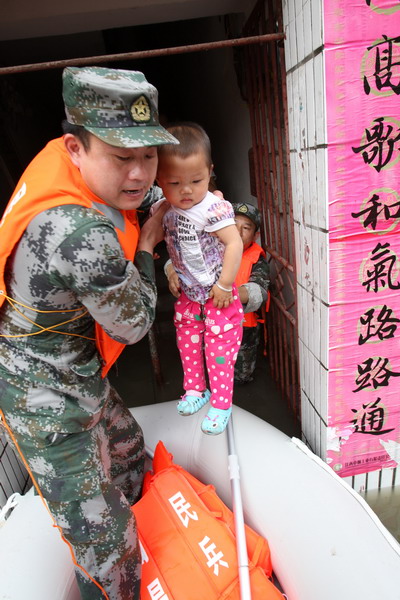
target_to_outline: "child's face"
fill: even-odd
[[[256,232],[256,227],[254,223],[248,217],[244,215],[236,214],[235,219],[236,226],[238,230],[243,243],[243,248],[244,250],[248,248],[254,240]]]
[[[176,156],[164,156],[160,158],[157,179],[159,185],[162,189],[165,196],[169,203],[174,207],[186,210],[199,203],[203,200],[207,192],[212,168],[207,165],[204,155],[201,153],[197,153],[184,158]]]

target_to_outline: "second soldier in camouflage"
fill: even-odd
[[[242,384],[252,381],[256,366],[260,337],[260,330],[259,317],[257,313],[267,299],[270,277],[270,269],[263,250],[254,240],[260,227],[260,212],[253,204],[241,202],[232,204],[234,210],[236,223],[243,242],[243,254],[241,266],[238,276],[242,279],[237,279],[239,295],[243,305],[246,319],[244,323],[242,341],[235,366],[234,377],[235,383]]]

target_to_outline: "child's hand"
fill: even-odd
[[[181,291],[180,286],[180,282],[179,277],[171,261],[169,259],[164,267],[164,272],[167,277],[168,281],[169,289],[173,296],[177,298],[180,296]]]
[[[180,296],[181,289],[180,288],[180,281],[178,276],[172,265],[173,264],[169,264],[167,268],[167,273],[169,289],[173,296],[177,298]],[[168,267],[172,267],[171,269],[169,268]]]
[[[215,284],[210,291],[209,296],[211,298],[213,298],[213,303],[214,307],[219,308],[227,308],[233,301],[232,291],[228,292],[222,290]]]

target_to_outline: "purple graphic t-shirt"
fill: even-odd
[[[218,279],[221,271],[225,248],[224,244],[213,233],[227,226],[235,225],[233,208],[230,203],[208,192],[204,199],[198,204],[187,210],[183,210],[172,207],[168,210],[163,219],[165,238],[169,255],[174,267],[178,274],[183,291],[192,300],[203,304],[208,298],[211,288]]]

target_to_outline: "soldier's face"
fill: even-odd
[[[154,182],[156,174],[158,160],[156,147],[122,148],[112,146],[91,135],[89,148],[85,149],[80,141],[74,136],[68,134],[63,137],[72,161],[80,170],[83,180],[92,192],[113,208],[129,210],[138,208],[142,202],[146,193]]]
[[[244,250],[248,248],[254,240],[256,232],[256,226],[247,216],[236,214],[235,219],[236,226],[238,230],[243,243],[243,248]]]

